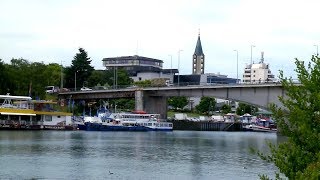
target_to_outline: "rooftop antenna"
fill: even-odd
[[[260,63],[264,63],[264,52],[261,52],[261,59]]]

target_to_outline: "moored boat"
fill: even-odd
[[[150,114],[144,113],[146,114],[136,113],[117,113],[119,114],[111,115],[107,118],[101,119],[103,118],[99,117],[85,118],[84,127],[85,125],[85,130],[90,131],[172,131],[173,126],[171,122],[169,122],[161,121],[158,117],[161,115],[157,114]]]
[[[7,130],[65,130],[69,130],[73,129],[71,118],[72,114],[64,112],[57,111],[52,107],[58,103],[50,101],[46,101],[32,100],[32,98],[27,96],[12,96],[8,94],[6,95],[0,95],[0,101],[2,101],[2,104],[0,104],[0,129]]]
[[[277,129],[274,123],[271,119],[262,119],[258,118],[260,119],[256,119],[256,121],[244,126],[243,129],[244,131],[248,131],[263,132],[277,132]]]

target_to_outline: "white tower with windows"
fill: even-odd
[[[243,83],[262,83],[275,82],[275,80],[274,76],[269,68],[269,64],[264,63],[264,52],[261,52],[261,59],[259,63],[253,63],[245,66],[243,77]]]

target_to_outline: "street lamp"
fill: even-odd
[[[236,52],[237,58],[237,84],[238,82],[238,50],[233,50]]]
[[[61,70],[60,74],[61,78],[60,83],[60,90],[64,89],[63,88],[63,70],[62,59],[61,61],[61,69],[59,70]]]
[[[172,75],[172,55],[170,53],[169,57],[170,56],[171,63],[170,72],[171,77],[169,78],[173,78]]]
[[[77,76],[76,75],[78,71],[77,69],[75,72],[75,92],[77,89],[76,82]]]
[[[316,54],[318,57],[318,45],[314,45],[316,48]]]
[[[250,84],[252,80],[251,78],[253,77],[251,77],[252,75],[252,62],[253,64],[252,57],[252,48],[256,46],[255,45],[251,45],[251,59],[250,57],[251,62],[250,73]]]
[[[184,50],[178,50],[178,86],[180,86],[180,52]]]

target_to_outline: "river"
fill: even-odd
[[[278,169],[273,165],[265,162],[255,155],[248,152],[251,147],[267,152],[266,140],[276,144],[280,137],[273,133],[239,132],[215,132],[193,131],[153,132],[97,132],[75,131],[0,131],[0,179],[140,179],[173,179],[177,180],[200,179],[236,179],[240,180],[259,179],[258,174],[267,174],[274,178],[274,172]]]

